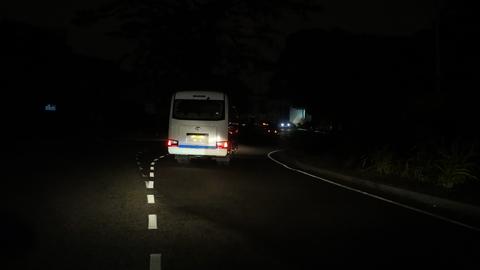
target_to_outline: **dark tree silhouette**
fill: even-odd
[[[134,67],[141,76],[142,80],[152,83],[153,88],[158,89],[160,82],[162,86],[177,85],[216,75],[238,78],[240,73],[249,70],[252,66],[270,68],[274,63],[263,52],[278,45],[278,29],[274,28],[275,23],[292,14],[300,15],[308,18],[310,12],[321,8],[312,0],[279,0],[275,1],[259,0],[252,1],[226,0],[118,0],[97,10],[86,10],[78,13],[74,21],[77,25],[87,26],[106,20],[112,19],[120,24],[119,30],[108,34],[121,38],[133,39],[137,45],[133,51],[123,57],[122,61]]]

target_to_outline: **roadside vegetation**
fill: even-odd
[[[477,141],[463,138],[448,139],[444,138],[435,138],[405,145],[385,142],[376,144],[372,142],[359,143],[358,141],[334,136],[318,136],[314,138],[309,135],[297,134],[295,139],[291,141],[289,149],[291,155],[296,155],[296,159],[312,165],[362,178],[441,196],[455,198],[472,203],[480,204],[480,200],[477,195],[480,190],[480,149]],[[307,146],[305,142],[311,142]]]
[[[360,157],[360,168],[364,174],[386,177],[394,177],[407,178],[424,183],[428,183],[445,188],[450,189],[470,181],[478,181],[478,146],[473,142],[467,142],[457,139],[451,142],[445,142],[443,139],[425,144],[418,144],[413,146],[404,153],[396,149],[391,145],[384,145],[375,148]]]

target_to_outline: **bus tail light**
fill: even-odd
[[[228,141],[218,141],[216,144],[218,149],[228,149],[229,145]]]
[[[176,140],[168,139],[167,142],[167,146],[170,147],[178,147],[178,141]]]

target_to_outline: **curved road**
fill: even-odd
[[[159,143],[94,143],[79,145],[66,142],[51,144],[22,144],[8,152],[9,159],[6,176],[2,189],[2,242],[6,248],[3,269],[180,269],[310,269],[358,267],[380,269],[451,266],[457,269],[478,269],[479,236],[477,232],[424,215],[287,170],[267,158],[266,154],[273,149],[242,145],[230,166],[220,166],[208,161],[194,161],[187,165],[179,165],[169,156],[163,157],[165,150]],[[161,254],[161,260],[150,258],[150,254]],[[153,181],[154,187],[149,189],[146,181]],[[147,195],[153,195],[154,203],[148,201]]]

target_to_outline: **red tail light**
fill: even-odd
[[[228,141],[221,141],[217,142],[217,148],[222,149],[226,149],[230,146],[229,145]]]
[[[178,141],[176,140],[168,139],[167,144],[168,147],[178,147]]]

